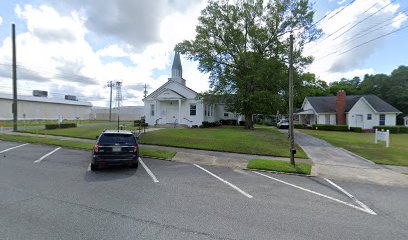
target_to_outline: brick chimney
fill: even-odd
[[[339,125],[345,125],[346,123],[346,117],[345,113],[346,107],[346,92],[343,90],[341,90],[337,92],[336,99],[336,124]]]

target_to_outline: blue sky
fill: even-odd
[[[123,81],[125,105],[142,105],[143,85],[148,84],[150,92],[166,82],[170,71],[174,45],[182,40],[194,38],[195,28],[200,11],[206,4],[206,0],[166,0],[146,1],[124,0],[105,0],[103,5],[94,0],[73,0],[63,1],[41,0],[24,1],[10,0],[0,2],[0,91],[11,92],[10,76],[10,23],[16,23],[17,35],[20,94],[30,94],[33,89],[47,90],[53,96],[57,97],[66,94],[77,95],[79,99],[92,102],[96,105],[107,106],[108,90],[105,86],[107,81]],[[315,73],[319,78],[328,82],[336,81],[343,77],[350,78],[366,74],[389,73],[400,65],[408,65],[407,53],[408,47],[404,40],[408,38],[408,28],[360,47],[341,55],[335,54],[323,57],[329,53],[339,49],[339,53],[363,42],[404,27],[408,24],[406,15],[398,13],[408,9],[408,2],[400,0],[357,0],[337,15],[329,18],[352,0],[315,0],[316,20],[328,14],[326,18],[318,24],[325,34],[321,39],[309,44],[305,48],[305,53],[312,55],[317,59],[307,70]],[[184,77],[187,81],[187,86],[199,92],[208,90],[208,76],[197,71],[197,63],[182,59]],[[324,38],[344,25],[346,29],[384,6],[384,9],[344,34],[340,31],[329,38]],[[394,19],[394,25],[388,25],[361,38],[355,39],[361,33],[377,26],[389,18]]]

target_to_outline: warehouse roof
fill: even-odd
[[[54,98],[38,97],[32,96],[18,95],[18,100],[21,101],[39,102],[44,103],[63,104],[68,105],[87,106],[92,107],[92,103],[88,102],[80,101],[76,101],[61,99]],[[0,99],[3,99],[12,100],[13,98],[12,94],[10,94],[0,93]]]

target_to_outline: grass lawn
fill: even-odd
[[[294,168],[289,162],[277,160],[269,160],[255,159],[251,159],[248,163],[247,168],[252,169],[266,170],[291,173],[296,173],[310,175],[311,169],[311,165],[307,163],[296,163]]]
[[[408,166],[408,134],[390,134],[390,148],[385,148],[385,142],[374,143],[374,133],[365,133],[343,132],[327,131],[305,130],[301,130],[305,133],[325,140],[335,146],[344,148],[367,159],[379,164],[383,164],[404,166]]]
[[[289,157],[289,143],[287,137],[283,134],[275,129],[270,127],[257,127],[254,131],[242,129],[244,127],[218,127],[216,128],[198,128],[176,129],[165,129],[149,132],[141,136],[140,142],[146,144],[178,147],[198,149],[251,154]],[[297,152],[296,157],[303,158],[308,158],[300,147],[296,146]]]
[[[38,137],[24,136],[5,134],[0,134],[0,140],[10,141],[14,142],[31,143],[45,144],[58,146],[66,148],[71,148],[85,150],[92,150],[94,144],[92,143],[81,142],[64,140],[53,139],[44,137]],[[160,158],[169,159],[173,158],[176,152],[172,151],[156,149],[152,148],[140,148],[140,155],[146,157],[153,157]]]
[[[117,129],[117,124],[115,123],[105,123],[107,124],[96,125],[86,126],[82,126],[75,128],[55,129],[51,130],[39,129],[32,129],[21,131],[22,132],[38,134],[42,134],[71,137],[87,139],[95,139],[97,135],[98,135],[105,129]],[[124,125],[125,129],[132,130],[133,130],[133,127],[128,127],[131,125]]]

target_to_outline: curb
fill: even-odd
[[[168,159],[164,158],[156,157],[146,155],[142,155],[139,157],[144,157],[154,159],[168,161],[172,161],[172,159]]]
[[[255,171],[264,172],[280,174],[287,175],[297,176],[306,177],[315,177],[317,176],[304,174],[294,173],[282,172],[269,170],[259,169],[252,169],[246,168],[242,170],[251,171]]]

